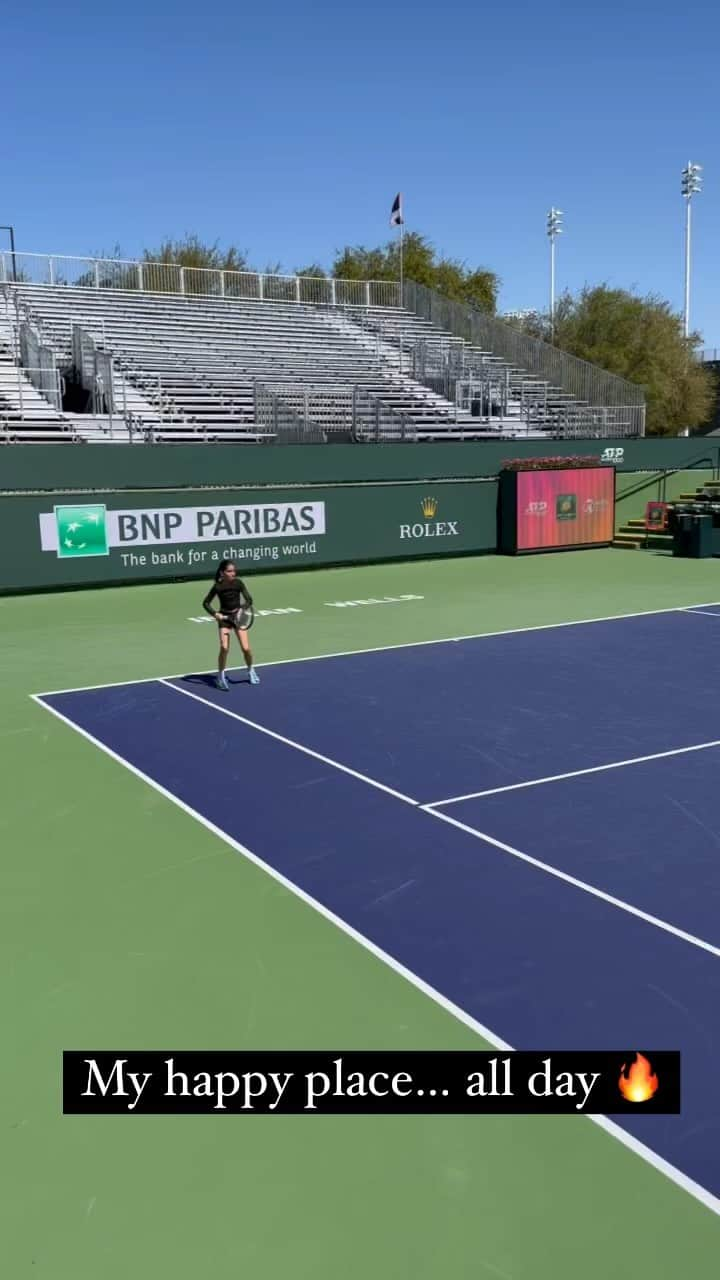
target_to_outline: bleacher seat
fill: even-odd
[[[275,438],[256,412],[258,389],[269,387],[282,399],[285,388],[295,406],[303,387],[312,392],[312,426],[326,438],[348,430],[347,413],[339,407],[352,393],[355,437],[431,439],[547,434],[561,411],[567,420],[572,398],[485,352],[479,352],[406,310],[389,306],[331,306],[300,302],[199,296],[19,282],[2,285],[6,311],[0,310],[0,440],[39,430],[58,439],[187,441],[210,440],[253,442]],[[73,327],[79,327],[111,362],[112,391],[92,414],[72,413],[49,404],[17,365],[18,325],[29,324],[54,355],[59,376],[71,381],[78,371],[74,366]],[[460,407],[449,397],[455,393],[436,372],[451,347],[471,376],[482,376],[488,392]],[[293,422],[303,416],[296,407]]]

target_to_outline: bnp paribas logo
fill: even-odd
[[[54,510],[56,523],[58,558],[101,556],[108,556],[107,527],[107,514],[105,505],[94,504],[78,506],[56,506]]]

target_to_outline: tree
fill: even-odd
[[[220,248],[219,243],[203,244],[196,234],[186,234],[185,238],[177,240],[165,239],[157,249],[144,250],[143,261],[193,268],[230,271],[241,271],[248,270],[246,252],[232,245],[225,249]]]
[[[640,296],[625,290],[601,286],[584,288],[576,297],[565,292],[557,302],[553,342],[561,349],[644,387],[647,395],[647,433],[657,435],[677,435],[681,430],[702,425],[709,419],[713,403],[713,385],[710,373],[693,357],[700,335],[683,336],[681,319],[668,303],[655,295]],[[550,324],[548,315],[534,315],[512,319],[511,323],[534,336],[550,341]]]
[[[482,310],[494,312],[499,284],[498,276],[490,270],[478,268],[471,271],[464,262],[440,255],[429,241],[418,232],[410,232],[404,238],[403,268],[405,277],[440,292],[450,299],[466,302]],[[331,274],[340,279],[389,280],[398,281],[400,275],[399,242],[395,239],[380,247],[348,246],[336,253]]]
[[[204,270],[239,272],[249,270],[245,253],[234,246],[222,250],[217,242],[206,245],[194,234],[187,234],[184,239],[165,239],[158,248],[144,250],[141,261],[145,266],[143,279],[146,287],[163,292],[181,292],[180,266],[186,269],[184,289],[186,293],[204,294],[208,292],[207,278],[194,272]],[[135,266],[127,266],[120,246],[116,245],[112,253],[103,252],[94,255],[102,263],[98,268],[100,286],[121,289],[138,289],[138,274]],[[94,268],[77,278],[76,285],[82,287],[94,287],[96,278]],[[159,269],[150,264],[160,264]]]
[[[327,272],[322,266],[316,263],[304,267],[296,268],[295,275],[302,277],[322,279],[327,278]]]

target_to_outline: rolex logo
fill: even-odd
[[[429,495],[421,499],[419,504],[425,521],[411,524],[403,524],[399,526],[401,540],[408,539],[417,539],[457,537],[461,535],[459,520],[435,520],[439,505],[438,499]]]

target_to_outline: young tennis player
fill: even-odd
[[[238,576],[236,564],[230,560],[223,560],[219,565],[215,579],[203,602],[203,608],[218,622],[220,641],[218,664],[217,687],[226,692],[229,688],[225,672],[228,658],[231,632],[235,632],[242,649],[251,684],[256,685],[261,681],[254,668],[247,630],[251,624],[253,601],[248,589]],[[217,597],[220,607],[217,612],[212,606],[212,601]]]

